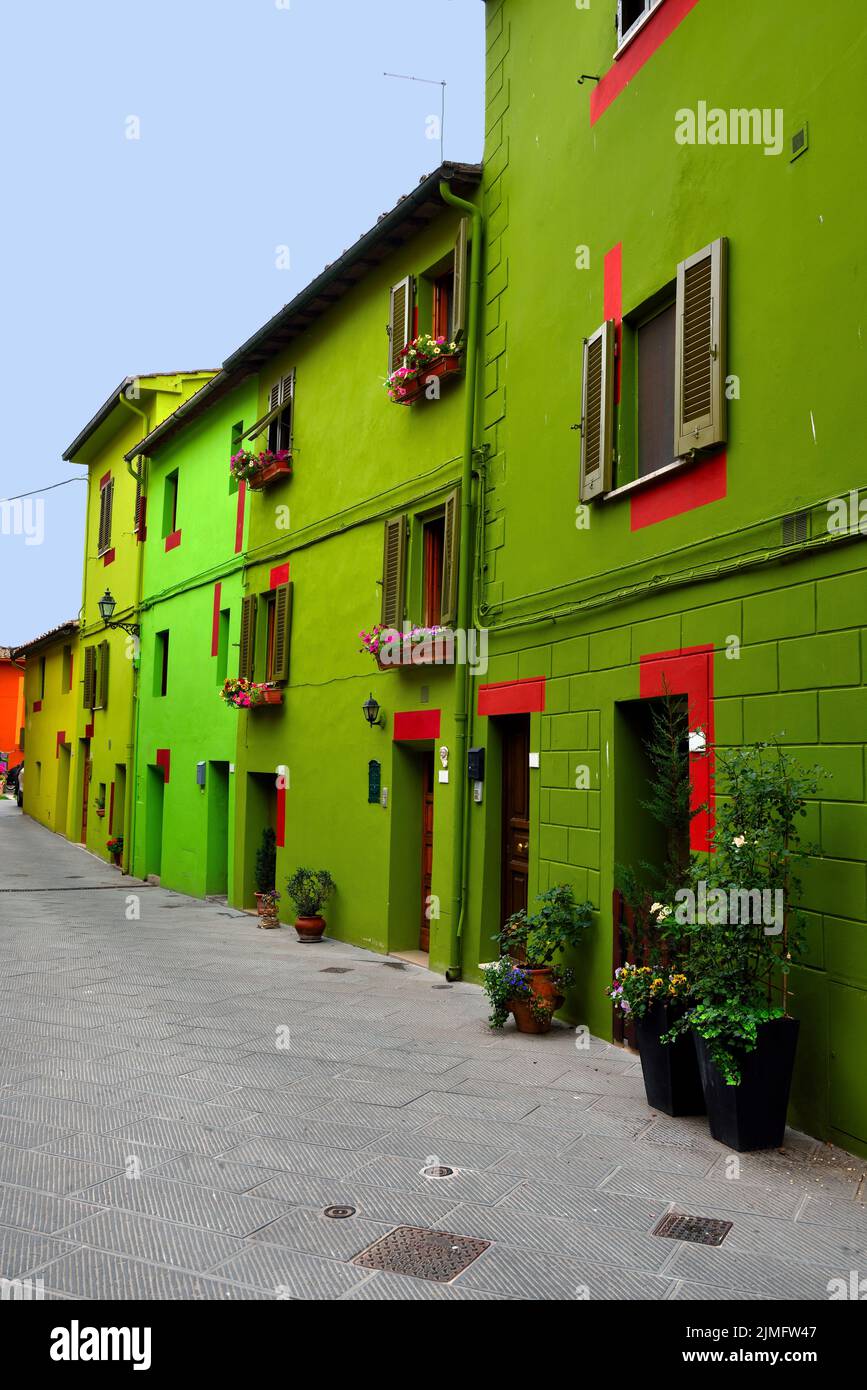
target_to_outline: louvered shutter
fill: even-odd
[[[583,502],[611,489],[612,483],[613,461],[614,365],[615,326],[613,320],[608,320],[584,343],[581,439],[580,494]]]
[[[97,681],[97,695],[95,707],[102,709],[107,708],[109,675],[109,642],[105,640],[99,644],[97,651],[96,671]]]
[[[386,627],[400,629],[403,621],[405,600],[406,542],[407,524],[405,514],[385,521],[384,530],[384,546],[381,623]]]
[[[136,474],[136,485],[134,511],[134,532],[138,536],[141,529],[141,510],[143,495],[141,474]]]
[[[281,404],[281,382],[277,381],[271,388],[269,399],[269,413],[275,410]]]
[[[454,277],[452,319],[452,338],[457,341],[464,338],[466,330],[468,242],[469,230],[469,218],[462,218],[459,228],[454,251]]]
[[[409,343],[411,334],[412,286],[411,277],[407,277],[391,288],[390,297],[389,324],[389,374],[404,364],[402,349]]]
[[[460,534],[460,487],[450,494],[445,503],[441,610],[441,624],[445,626],[453,624],[457,619],[458,569]]]
[[[675,457],[681,457],[695,450],[726,442],[726,406],[725,393],[726,353],[727,239],[721,238],[678,265],[677,283],[675,345]]]
[[[98,552],[101,554],[109,548],[111,543],[112,508],[114,484],[113,480],[109,480],[100,490],[100,505],[98,543]]]
[[[241,605],[241,619],[239,661],[239,676],[251,680],[253,680],[255,652],[255,625],[257,606],[257,600],[255,595],[243,597]]]
[[[272,679],[276,681],[287,681],[289,676],[289,656],[292,612],[293,588],[291,581],[277,587],[275,593],[274,640],[272,670]]]
[[[96,650],[92,645],[84,649],[83,692],[83,707],[87,709],[93,709],[95,702],[95,672]]]

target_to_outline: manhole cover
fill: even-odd
[[[732,1226],[733,1222],[704,1217],[686,1215],[673,1212],[664,1216],[654,1229],[652,1235],[706,1245],[717,1246],[721,1245]]]
[[[324,1208],[323,1215],[331,1219],[346,1219],[356,1214],[356,1208],[346,1205],[334,1205]]]
[[[451,1233],[407,1226],[400,1226],[375,1242],[354,1257],[352,1263],[364,1267],[444,1283],[448,1283],[459,1275],[491,1245],[489,1241],[470,1238]]]
[[[338,974],[351,973],[350,968],[334,967],[327,967],[321,969],[319,973],[333,973]]]
[[[419,1174],[427,1178],[435,1180],[449,1178],[455,1175],[456,1170],[452,1167],[441,1164],[431,1164],[421,1169]]]

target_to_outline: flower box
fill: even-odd
[[[283,705],[283,689],[269,682],[259,683],[240,677],[233,677],[226,680],[220,692],[220,698],[232,709],[254,709],[264,705]]]
[[[264,705],[282,705],[284,701],[283,690],[280,688],[270,688],[261,691],[257,697],[252,699],[250,708],[255,709]]]
[[[380,623],[369,633],[360,633],[363,644],[362,650],[373,656],[380,670],[386,671],[399,667],[404,668],[418,666],[455,665],[455,644],[454,633],[451,629],[442,627],[424,628],[385,629]]]
[[[252,490],[258,490],[263,489],[272,483],[291,476],[293,471],[291,458],[281,459],[276,458],[262,466],[254,476],[248,479],[248,487]]]
[[[462,358],[459,354],[451,354],[438,357],[419,369],[419,374],[395,389],[400,393],[395,403],[402,405],[410,405],[426,395],[426,390],[430,378],[444,379],[461,374],[463,369]]]

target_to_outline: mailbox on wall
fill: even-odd
[[[468,756],[468,773],[469,779],[475,782],[484,782],[485,756],[485,749],[481,747],[469,749]]]

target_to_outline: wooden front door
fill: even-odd
[[[529,840],[529,771],[530,727],[528,715],[502,720],[502,804],[503,808],[502,857],[501,925],[512,914],[528,905]]]
[[[430,926],[429,914],[432,878],[434,811],[434,754],[425,752],[422,756],[422,833],[421,856],[421,906],[419,940],[419,950],[429,952]]]
[[[80,840],[82,844],[86,843],[88,815],[89,792],[92,770],[92,763],[89,756],[89,744],[85,744],[83,752],[82,795],[81,829]]]

